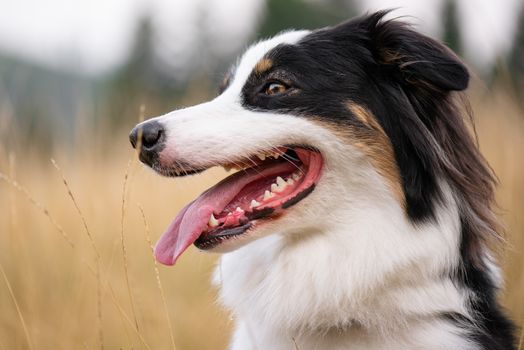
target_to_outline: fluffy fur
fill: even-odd
[[[230,162],[235,155],[247,155],[278,146],[292,144],[313,147],[324,156],[324,172],[314,191],[280,218],[257,226],[247,239],[223,245],[216,250],[230,251],[221,257],[213,281],[220,289],[220,301],[233,313],[236,323],[231,350],[260,349],[453,349],[498,350],[514,348],[513,328],[495,299],[500,279],[488,245],[498,239],[500,230],[492,212],[494,176],[478,150],[465,124],[459,92],[468,86],[469,72],[455,55],[439,43],[414,31],[405,22],[384,20],[383,11],[320,30],[287,32],[250,47],[225,80],[220,96],[207,103],[173,112],[138,126],[161,125],[163,132],[160,147],[142,152],[149,165],[167,175],[173,167],[187,171]],[[289,89],[284,93],[272,97],[262,93],[264,85],[277,81]]]

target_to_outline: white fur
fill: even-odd
[[[443,204],[437,208],[437,223],[414,226],[407,218],[401,204],[364,154],[321,124],[296,116],[249,111],[240,106],[240,91],[253,67],[268,50],[283,42],[293,44],[308,32],[289,32],[250,48],[240,62],[230,86],[222,95],[207,103],[170,113],[156,119],[164,124],[167,131],[166,147],[160,156],[163,161],[190,161],[196,167],[227,162],[235,155],[247,155],[279,145],[294,143],[314,145],[322,153],[325,163],[322,178],[311,195],[288,210],[287,214],[277,220],[259,225],[251,242],[222,256],[214,277],[215,284],[220,287],[220,301],[231,311],[237,322],[231,349],[238,350],[294,349],[294,340],[298,349],[476,349],[466,339],[464,332],[435,316],[444,312],[455,312],[468,317],[467,303],[469,296],[455,285],[449,276],[459,260],[460,223],[457,205],[447,185],[441,184],[445,194]]]

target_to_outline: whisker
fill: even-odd
[[[240,158],[234,159],[229,158],[222,162],[216,161],[210,162],[209,168],[217,166],[218,167],[222,167],[226,164],[235,166],[238,170],[247,174],[247,170],[255,171],[259,174],[263,174],[256,168],[259,164],[254,158],[254,156]],[[302,176],[305,173],[302,167],[296,164],[301,161],[298,157],[294,157],[286,153],[282,148],[287,148],[286,146],[278,145],[273,145],[266,141],[262,141],[268,144],[269,148],[263,152],[267,153],[268,152],[272,154],[277,155],[287,162],[293,165]],[[169,168],[165,168],[155,164],[151,165],[153,169],[168,175],[181,173],[185,176],[189,175],[193,173],[192,169],[188,169],[178,160],[174,159],[173,161],[174,165]]]
[[[251,169],[256,172],[260,175],[262,174],[256,167],[258,164],[254,161],[251,159],[249,158],[247,159],[253,163],[253,165],[248,164],[246,161],[240,160],[243,165],[245,166],[241,167],[240,167],[243,172],[247,174],[247,170],[250,169]],[[235,162],[234,164],[238,166]]]
[[[304,174],[304,172],[302,168],[295,163],[297,160],[293,157],[288,156],[290,155],[286,155],[285,153],[280,155],[285,160],[290,163],[302,174]]]
[[[178,168],[177,171],[183,172],[186,176],[187,174],[187,172],[180,163],[179,161],[175,160],[176,167]]]
[[[291,157],[284,152],[281,152],[280,149],[281,147],[285,147],[280,145],[273,146],[268,142],[266,141],[267,144],[271,147],[271,151],[277,153],[285,160],[290,163],[303,175],[304,175],[304,172],[302,168],[296,165],[296,163],[292,161],[300,161],[300,159],[296,159],[293,157]]]

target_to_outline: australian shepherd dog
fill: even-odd
[[[137,124],[129,136],[142,161],[163,176],[178,177],[195,174],[217,165],[234,172],[184,207],[155,246],[156,260],[171,266],[191,244],[204,251],[223,252],[213,281],[220,288],[219,299],[233,314],[236,322],[230,348],[235,350],[414,349],[514,350],[514,328],[495,298],[502,279],[491,250],[500,237],[500,227],[492,210],[495,179],[470,132],[467,103],[461,93],[469,84],[468,70],[456,55],[439,42],[421,34],[399,19],[386,20],[386,11],[361,16],[338,25],[311,31],[287,31],[250,47],[226,75],[217,98]]]

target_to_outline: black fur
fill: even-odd
[[[515,327],[502,311],[497,301],[497,288],[484,271],[478,267],[476,263],[470,259],[468,254],[463,250],[467,249],[468,241],[472,235],[466,233],[471,229],[466,222],[462,222],[462,227],[463,237],[461,246],[462,268],[458,277],[458,282],[475,292],[475,298],[472,302],[471,306],[475,317],[474,319],[475,325],[470,322],[462,322],[461,325],[467,325],[469,329],[473,331],[472,338],[487,350],[512,349],[516,349]]]
[[[496,289],[484,264],[483,247],[490,238],[497,236],[498,228],[491,211],[495,179],[469,133],[456,100],[457,92],[468,88],[469,75],[467,69],[451,51],[436,41],[418,33],[401,21],[384,21],[384,11],[351,20],[340,25],[314,31],[295,45],[279,45],[265,55],[273,64],[266,72],[252,72],[242,90],[243,104],[246,108],[292,114],[304,117],[320,118],[343,127],[362,128],[362,124],[347,107],[348,100],[370,110],[390,139],[399,171],[406,200],[407,215],[415,224],[434,219],[434,209],[442,197],[439,180],[445,181],[460,198],[462,227],[461,266],[454,276],[456,283],[472,292],[475,296],[471,303],[475,320],[466,321],[458,317],[449,318],[470,330],[472,339],[483,349],[513,349],[515,341],[512,323],[506,318],[496,300]],[[288,89],[283,93],[269,96],[263,92],[272,81],[284,84]]]

